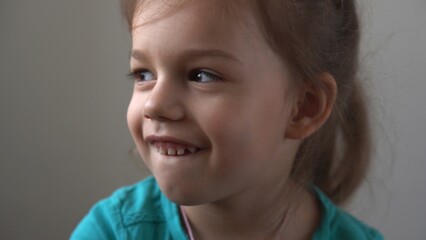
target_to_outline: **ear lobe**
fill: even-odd
[[[292,139],[304,139],[312,134],[324,124],[330,115],[334,104],[337,93],[337,89],[336,82],[333,76],[328,73],[322,73],[318,75],[318,80],[322,83],[317,85],[311,84],[306,85],[302,90],[296,105],[294,107],[293,116],[290,117],[289,125],[286,130],[286,137]]]

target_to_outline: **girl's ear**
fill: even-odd
[[[310,84],[305,85],[305,88],[301,90],[301,94],[299,95],[298,100],[293,107],[292,112],[288,126],[286,130],[286,137],[292,139],[304,139],[312,134],[324,124],[330,115],[336,98],[337,90],[336,82],[333,76],[328,73],[322,73],[317,76],[319,81],[321,81],[321,86]]]

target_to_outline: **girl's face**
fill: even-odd
[[[133,96],[128,109],[128,125],[138,150],[146,164],[157,180],[161,189],[171,200],[184,205],[203,204],[231,198],[252,189],[266,189],[287,179],[297,146],[296,142],[285,138],[286,130],[288,126],[292,104],[288,96],[289,88],[288,74],[282,60],[270,49],[256,25],[255,20],[248,9],[238,8],[238,16],[224,6],[227,1],[190,1],[162,17],[154,14],[163,6],[155,0],[151,5],[135,18],[131,59],[131,68],[135,75],[135,82]]]

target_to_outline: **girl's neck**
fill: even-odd
[[[293,184],[286,184],[284,187],[277,184],[274,188],[259,190],[256,194],[255,192],[242,194],[226,201],[218,202],[196,206],[187,207],[183,207],[187,215],[195,240],[226,239],[310,239],[319,222],[319,208],[314,196],[307,191],[298,187]]]

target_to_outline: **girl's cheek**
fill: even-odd
[[[136,97],[132,97],[132,98],[129,104],[127,112],[127,119],[128,127],[130,131],[134,138],[135,136],[141,132],[141,118],[143,109],[141,105],[138,102]]]

